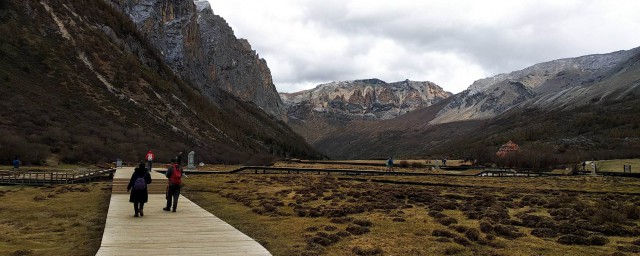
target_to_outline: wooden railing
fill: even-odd
[[[81,173],[63,172],[35,172],[13,171],[0,171],[0,184],[5,185],[35,185],[58,184],[69,184],[89,182],[105,178],[112,177],[116,169],[105,169],[107,170],[89,171]]]

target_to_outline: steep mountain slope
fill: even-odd
[[[563,59],[537,64],[525,69],[476,81],[466,90],[454,96],[451,102],[440,111],[432,123],[441,123],[467,120],[492,118],[522,103],[528,102],[536,97],[538,107],[561,107],[556,99],[562,97],[573,96],[574,100],[565,104],[574,105],[581,101],[583,105],[589,101],[577,100],[588,93],[596,93],[588,86],[611,75],[611,71],[615,66],[619,65],[640,51],[637,47],[636,49],[605,54],[590,55],[574,58]]]
[[[319,85],[314,89],[293,93],[280,93],[286,107],[290,126],[305,137],[309,142],[313,142],[320,138],[327,133],[358,120],[378,120],[391,119],[417,109],[429,106],[451,96],[450,92],[445,92],[441,87],[431,82],[404,81],[392,83],[387,83],[378,79],[335,82]]]
[[[3,1],[0,5],[0,93],[6,97],[0,102],[0,160],[5,162],[19,154],[25,163],[58,162],[91,162],[112,161],[118,157],[128,161],[139,161],[147,150],[153,149],[160,161],[167,161],[179,151],[196,150],[197,161],[237,163],[242,162],[258,162],[272,154],[284,156],[313,157],[315,152],[280,120],[266,114],[258,107],[215,87],[200,90],[174,75],[173,71],[166,65],[160,51],[154,47],[127,17],[103,1],[78,0],[22,1]]]
[[[283,106],[273,83],[270,71],[264,59],[260,59],[247,40],[236,38],[232,29],[223,18],[213,13],[208,1],[189,0],[181,1],[157,0],[110,0],[114,5],[131,17],[140,31],[161,53],[165,61],[173,71],[185,80],[195,85],[202,91],[207,91],[214,87],[225,90],[242,99],[254,103],[268,113],[284,120],[286,116]]]
[[[427,108],[417,110],[391,120],[375,121],[341,128],[327,135],[313,144],[316,148],[334,158],[363,158],[397,156],[419,156],[423,155],[460,157],[473,156],[490,156],[506,141],[513,140],[525,149],[531,149],[554,158],[563,158],[575,162],[586,159],[597,159],[619,157],[640,157],[640,52],[637,48],[633,50],[613,53],[617,60],[588,69],[576,71],[575,63],[558,69],[556,73],[538,82],[525,85],[526,74],[511,81],[491,82],[489,86],[472,86],[469,90]],[[506,103],[490,106],[484,113],[493,112],[485,118],[456,116],[462,121],[443,122],[442,114],[453,110],[449,107],[457,105],[463,110],[468,102],[480,110],[490,97],[494,97],[493,103]],[[519,89],[526,91],[527,99],[514,103],[514,93]],[[578,57],[579,62],[594,56]],[[495,106],[505,106],[497,111]],[[500,90],[504,92],[490,94]]]

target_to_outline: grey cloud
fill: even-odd
[[[438,74],[440,82],[445,88],[458,77],[469,75],[465,70],[474,69],[476,75],[492,75],[521,69],[533,64],[560,58],[626,49],[638,46],[633,44],[640,41],[640,36],[635,33],[628,33],[630,28],[640,26],[640,17],[630,16],[623,10],[632,8],[633,1],[625,1],[612,5],[604,1],[563,2],[539,1],[509,3],[499,2],[496,7],[512,8],[502,12],[482,5],[487,13],[481,12],[477,21],[467,17],[465,13],[451,13],[452,19],[448,20],[447,14],[425,9],[428,5],[423,2],[415,2],[417,8],[392,6],[361,13],[350,5],[353,1],[328,0],[324,1],[300,1],[290,2],[301,14],[294,24],[305,26],[301,36],[312,36],[316,41],[329,37],[349,40],[346,45],[335,45],[341,49],[310,54],[304,53],[316,51],[318,46],[303,40],[294,42],[277,34],[288,29],[289,24],[278,24],[284,27],[270,28],[270,33],[262,33],[259,38],[247,37],[269,63],[274,75],[274,81],[280,90],[289,90],[296,84],[305,84],[376,77],[385,80],[402,79],[406,78],[413,79],[421,74]],[[258,32],[262,30],[260,20],[252,21],[245,17],[240,24],[244,26],[257,26],[252,28],[234,27],[236,31],[244,30]],[[399,49],[389,49],[396,55],[389,59],[387,50],[374,48],[385,40],[391,41]],[[459,12],[469,11],[463,5],[470,2],[451,3],[459,6]],[[621,16],[628,24],[617,24],[612,19]],[[484,77],[474,77],[463,80],[469,84],[456,86],[469,86],[472,81]],[[606,13],[603,7],[614,8],[615,13]],[[437,63],[452,60],[459,63]],[[496,2],[488,2],[486,6],[496,5]],[[407,0],[396,4],[410,4]],[[494,12],[498,20],[492,22]],[[282,89],[279,83],[288,86]],[[436,54],[453,55],[443,57]],[[226,20],[234,20],[222,15]],[[286,47],[295,46],[294,50]],[[456,69],[448,71],[443,68]],[[379,69],[369,68],[375,66]]]

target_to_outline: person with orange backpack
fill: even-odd
[[[171,165],[168,169],[166,173],[166,177],[168,178],[168,184],[166,197],[167,201],[166,207],[162,209],[165,211],[170,211],[172,205],[172,211],[176,213],[177,207],[178,199],[180,195],[180,190],[182,183],[182,177],[186,177],[180,165],[175,158],[171,160]]]

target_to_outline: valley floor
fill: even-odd
[[[327,175],[236,174],[232,175],[193,175],[184,193],[188,198],[258,241],[275,255],[531,255],[629,255],[640,252],[640,188],[640,180],[623,178],[583,177],[498,178],[442,177],[383,177],[369,178]],[[419,185],[394,184],[408,180],[423,184]]]

